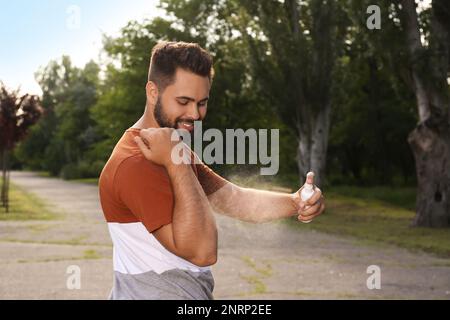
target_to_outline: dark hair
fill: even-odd
[[[148,76],[148,80],[154,82],[160,91],[161,94],[166,87],[174,82],[177,68],[181,68],[187,70],[200,76],[208,77],[211,83],[214,76],[213,60],[210,54],[196,43],[176,42],[171,42],[163,41],[154,46],[152,53]]]

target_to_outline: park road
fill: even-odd
[[[376,246],[359,243],[355,238],[339,237],[290,226],[282,221],[263,224],[251,224],[216,215],[219,233],[219,259],[212,269],[216,280],[214,293],[215,299],[450,299],[450,259],[445,259],[422,253],[413,253],[397,247],[384,245]],[[100,205],[97,186],[82,183],[70,182],[55,178],[42,177],[32,172],[11,172],[12,183],[44,200],[57,215],[56,219],[45,221],[0,221],[0,299],[106,299],[112,286],[112,245]],[[367,268],[372,265],[379,266],[381,271],[381,288],[369,290],[367,284]],[[81,272],[81,287],[77,289],[68,289],[71,266],[76,266]]]

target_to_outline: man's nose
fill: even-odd
[[[200,116],[200,114],[198,108],[197,103],[193,102],[189,104],[189,107],[187,111],[186,116],[194,120],[199,120]]]

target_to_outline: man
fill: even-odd
[[[187,164],[175,164],[171,159],[172,147],[179,142],[170,140],[174,129],[184,129],[192,133],[194,121],[201,121],[206,117],[207,105],[213,76],[212,59],[208,53],[197,45],[180,42],[161,42],[153,48],[146,91],[147,100],[144,114],[132,127],[127,130],[117,144],[101,174],[99,184],[100,199],[113,243],[114,283],[110,299],[211,299],[214,283],[210,268],[217,260],[217,231],[213,212],[224,214],[244,221],[263,222],[299,214],[299,221],[309,221],[324,211],[323,197],[318,187],[307,203],[301,201],[298,193],[286,194],[238,187],[215,173],[203,163]],[[314,183],[310,174],[308,183]]]

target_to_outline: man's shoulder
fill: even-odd
[[[172,194],[170,181],[167,173],[164,168],[151,163],[142,155],[134,154],[124,158],[123,158],[117,166],[112,184],[112,187],[117,195],[132,194],[135,196],[147,194],[149,193],[147,192]]]
[[[144,156],[137,145],[132,139],[136,135],[135,131],[128,129],[117,143],[111,155],[111,159],[116,171],[121,171],[125,170],[131,173],[134,171],[140,172],[143,174],[147,174],[153,172],[162,172],[161,168],[159,168],[154,164],[149,162]]]
[[[136,193],[143,192],[146,190],[160,190],[163,192],[170,192],[170,181],[166,170],[162,167],[148,161],[141,152],[138,146],[130,143],[130,132],[121,138],[115,146],[108,161],[105,165],[99,178],[99,187],[101,195],[108,193],[119,195],[127,192]]]
[[[168,179],[168,174],[164,167],[155,164],[146,159],[141,152],[129,155],[123,158],[118,165],[116,174],[120,174],[119,173],[125,177],[129,176],[128,177],[136,179],[144,179],[150,176],[155,178],[157,177],[165,179]]]

